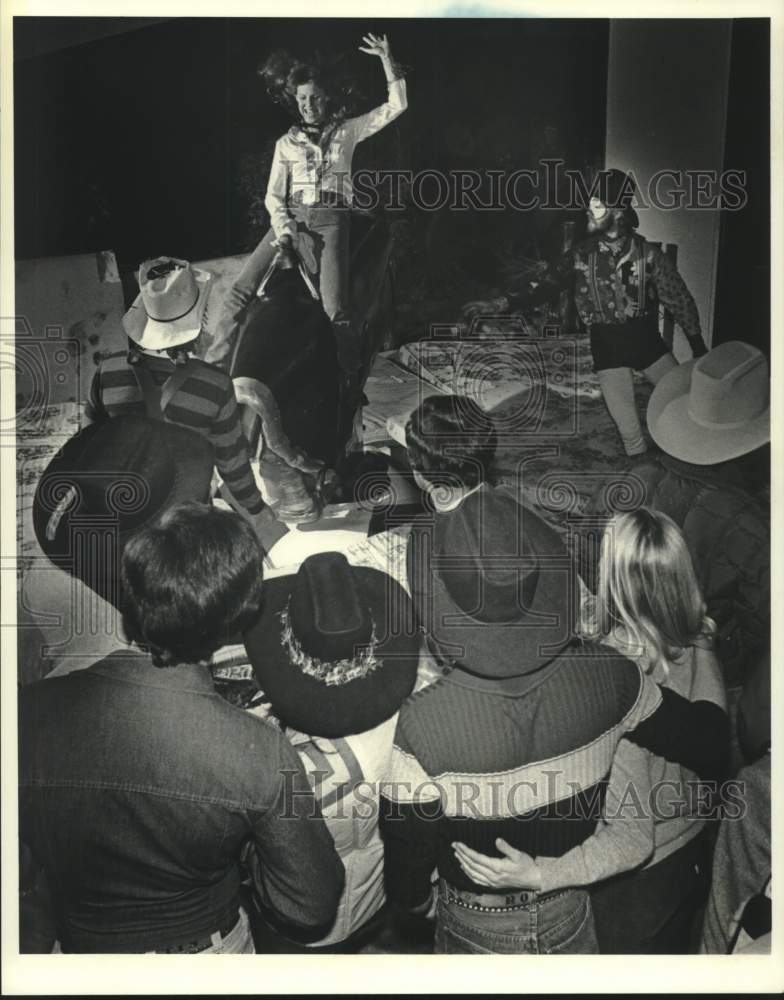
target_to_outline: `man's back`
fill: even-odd
[[[656,710],[660,699],[654,687],[644,683],[638,666],[602,647],[587,643],[560,654],[553,668],[499,685],[459,670],[411,697],[400,712],[384,828],[387,843],[388,889],[397,884],[400,901],[409,906],[422,900],[422,877],[428,878],[434,860],[442,878],[459,889],[482,891],[464,874],[450,847],[458,840],[483,853],[494,854],[498,836],[531,855],[559,856],[591,835],[602,810],[606,784],[619,738]],[[423,865],[419,866],[411,849],[415,841],[429,845],[417,853]]]
[[[249,841],[257,853],[261,897],[282,920],[300,928],[314,928],[331,921],[342,886],[343,870],[314,802],[296,753],[275,729],[227,704],[215,693],[208,668],[190,665],[156,669],[145,655],[124,652],[112,655],[85,671],[30,686],[20,693],[20,833],[46,871],[51,885],[64,950],[102,952],[154,950],[210,932],[237,917],[241,851]]]

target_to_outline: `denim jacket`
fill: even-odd
[[[90,668],[21,689],[19,699],[20,789],[20,835],[45,871],[52,890],[62,950],[78,952],[144,952],[195,939],[226,926],[237,914],[243,852],[262,903],[286,928],[323,934],[333,923],[344,882],[343,868],[295,750],[275,728],[226,703],[215,691],[208,668],[194,665],[157,669],[145,654],[115,652]]]

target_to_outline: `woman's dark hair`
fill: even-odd
[[[219,648],[252,624],[260,610],[263,574],[263,550],[251,526],[239,514],[192,502],[172,507],[152,523],[134,534],[124,546],[121,568],[121,610],[126,638],[149,651],[155,665],[161,667],[207,660]]]
[[[406,426],[406,441],[411,467],[434,486],[456,478],[467,488],[473,488],[488,479],[496,447],[496,432],[492,421],[476,403],[467,397],[455,395],[427,397],[411,415]]]
[[[346,73],[339,58],[328,60],[318,55],[310,61],[302,60],[283,50],[278,50],[270,55],[259,67],[257,73],[263,79],[270,98],[297,116],[296,90],[298,86],[310,82],[317,84],[325,93],[327,117],[339,120],[354,112],[360,96],[356,83]]]

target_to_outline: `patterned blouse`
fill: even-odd
[[[506,294],[511,309],[520,309],[545,301],[573,282],[575,305],[581,319],[588,329],[595,324],[620,324],[637,317],[656,314],[659,302],[670,311],[689,341],[702,338],[699,317],[695,302],[676,267],[666,253],[637,234],[615,241],[605,241],[597,237],[590,237],[562,256],[548,271],[532,292]]]
[[[314,142],[299,125],[292,126],[276,143],[265,202],[276,237],[295,233],[295,225],[288,211],[289,204],[312,205],[318,203],[324,193],[337,196],[349,206],[353,199],[351,167],[355,146],[380,130],[400,115],[407,107],[406,85],[404,78],[388,82],[388,98],[386,102],[366,114],[336,122],[327,128],[319,142]]]

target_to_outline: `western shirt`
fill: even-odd
[[[313,205],[318,203],[324,194],[331,194],[350,207],[353,200],[351,167],[355,145],[376,133],[400,115],[407,107],[406,84],[404,78],[389,81],[387,101],[366,114],[328,124],[319,142],[313,142],[300,125],[294,125],[276,142],[265,202],[276,237],[295,234],[295,223],[288,211],[289,204]]]
[[[47,876],[55,905],[58,933],[64,951],[116,953],[152,951],[207,936],[237,917],[242,856],[262,903],[288,928],[324,932],[333,922],[344,884],[343,868],[297,755],[285,737],[272,726],[227,703],[215,690],[208,667],[191,664],[157,669],[146,654],[124,650],[110,655],[90,668],[23,688],[19,696],[20,835]]]

